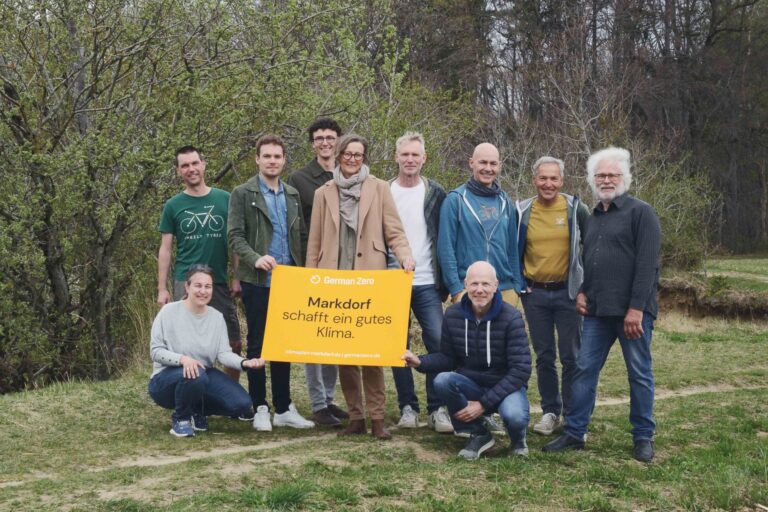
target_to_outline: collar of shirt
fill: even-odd
[[[628,195],[625,191],[625,193],[619,196],[618,196],[613,199],[611,204],[620,209],[623,208],[628,199]],[[602,201],[598,201],[597,205],[593,208],[595,212],[604,213],[607,211],[604,208]]]
[[[323,177],[326,175],[331,175],[332,173],[324,168],[320,164],[316,157],[314,158],[310,164],[309,168],[311,173],[313,177],[318,178]]]
[[[267,185],[260,174],[258,176],[259,184],[262,194],[267,195],[265,194],[271,193],[274,195],[279,195],[283,193],[283,186],[282,182],[278,179],[278,191],[276,192]]]

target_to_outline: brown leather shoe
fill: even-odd
[[[391,435],[389,431],[385,428],[384,419],[375,420],[375,418],[372,422],[372,435],[378,439],[386,440],[387,439],[391,439]]]
[[[337,418],[341,420],[349,419],[349,414],[334,403],[330,403],[327,407],[331,414]]]
[[[316,424],[321,426],[336,427],[341,427],[342,425],[341,421],[336,417],[332,414],[328,408],[324,408],[313,413],[311,418]]]
[[[366,420],[361,419],[357,420],[350,420],[350,421],[346,428],[345,428],[337,435],[342,436],[359,435],[366,434],[367,432],[365,421]]]

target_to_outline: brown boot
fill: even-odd
[[[389,431],[385,428],[384,419],[375,420],[375,418],[372,422],[372,435],[378,439],[386,440],[387,439],[391,439],[391,435]]]
[[[367,432],[365,421],[363,418],[358,420],[352,419],[347,426],[337,435],[342,436],[357,435],[366,434]]]

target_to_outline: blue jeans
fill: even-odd
[[[437,375],[434,382],[436,392],[442,401],[446,403],[450,414],[452,423],[456,432],[469,432],[470,434],[485,433],[487,429],[482,416],[468,423],[462,422],[454,418],[454,414],[466,407],[469,400],[478,401],[489,388],[481,387],[472,380],[465,376],[455,372],[444,372]],[[525,387],[509,395],[497,406],[497,410],[503,420],[508,432],[512,447],[525,438],[529,419],[529,406]],[[489,414],[495,411],[486,410],[484,414]]]
[[[254,416],[249,394],[238,383],[218,369],[212,368],[201,369],[199,377],[192,379],[184,378],[182,367],[168,367],[153,377],[148,383],[148,392],[156,404],[167,409],[174,409],[172,416],[174,420],[187,420],[194,414],[200,414],[205,416],[214,415],[233,417],[239,416],[246,417]]]
[[[439,352],[442,328],[443,314],[442,302],[438,291],[434,285],[419,285],[412,287],[411,302],[410,306],[422,329],[422,339],[428,353]],[[412,369],[407,367],[393,367],[392,372],[397,392],[399,409],[402,410],[406,405],[410,405],[417,413],[420,409],[415,390]],[[434,374],[426,374],[427,409],[429,413],[435,411],[442,404],[434,390]],[[410,350],[410,338],[408,338],[408,347]]]
[[[631,432],[634,440],[652,440],[656,426],[653,417],[654,389],[654,379],[652,365],[651,344],[654,316],[644,312],[642,323],[644,333],[641,338],[632,340],[626,338],[624,332],[624,318],[619,316],[603,317],[588,316],[584,318],[581,348],[577,360],[577,370],[572,387],[572,405],[570,413],[566,415],[566,433],[581,440],[585,434],[595,405],[598,378],[613,344],[618,339],[620,343],[627,371],[630,388],[630,422],[632,426]]]
[[[540,394],[543,413],[552,413],[559,417],[563,413],[567,414],[570,407],[571,388],[576,369],[576,360],[581,340],[581,316],[576,312],[575,301],[569,298],[567,288],[552,290],[533,288],[531,293],[521,296],[529,329],[532,345],[536,355],[536,368],[538,389]],[[561,394],[556,363],[558,351],[562,368],[562,392]],[[557,330],[557,344],[554,338]]]
[[[256,358],[261,356],[263,344],[270,288],[241,281],[241,295],[245,311],[248,330],[247,337],[247,359]],[[274,409],[276,413],[283,413],[287,411],[291,402],[290,393],[290,363],[284,362],[270,362],[270,377]],[[266,400],[266,370],[263,368],[258,370],[251,369],[247,373],[250,394],[254,409],[259,406],[268,404]]]

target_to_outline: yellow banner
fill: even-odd
[[[411,291],[413,274],[402,270],[346,271],[306,268],[280,265],[273,270],[262,357],[269,361],[378,366],[405,366],[401,358],[406,348]]]

